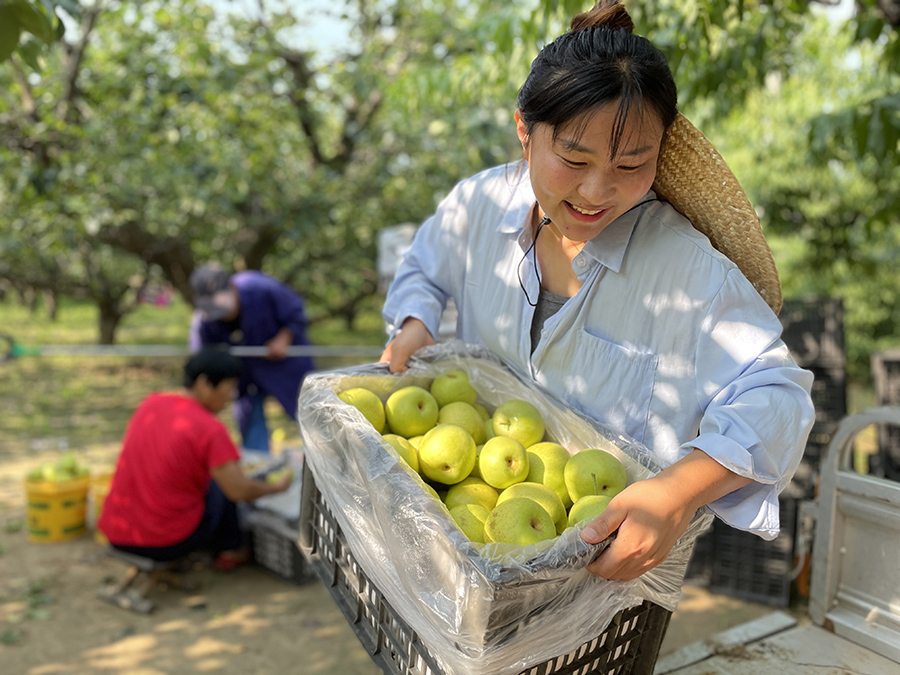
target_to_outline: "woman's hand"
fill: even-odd
[[[417,319],[410,317],[405,320],[400,332],[387,346],[380,358],[380,363],[388,363],[390,372],[395,373],[407,370],[407,363],[409,359],[419,348],[435,344],[434,340],[424,323]]]
[[[630,485],[612,500],[602,514],[588,524],[582,532],[582,538],[589,543],[598,543],[618,529],[618,534],[608,547],[587,569],[593,573],[605,579],[628,580],[638,577],[664,561],[680,536],[686,531],[695,510],[677,492],[662,485],[653,477]]]
[[[618,529],[617,536],[600,556],[587,569],[605,579],[628,580],[636,578],[663,562],[677,541],[685,532],[694,513],[701,507],[752,482],[750,478],[743,477],[729,470],[701,450],[693,449],[690,453],[652,478],[633,483],[611,501],[604,512],[583,529],[582,538],[589,543],[599,543]]]

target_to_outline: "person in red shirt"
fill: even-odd
[[[274,484],[246,477],[239,464],[240,455],[225,426],[216,416],[234,399],[241,370],[240,359],[219,348],[209,347],[192,354],[184,368],[184,392],[150,394],[138,407],[128,424],[116,470],[97,525],[114,548],[160,561],[175,560],[197,551],[207,551],[216,556],[214,567],[226,569],[245,561],[248,556],[239,524],[235,501],[251,501],[261,496],[286,491],[293,478],[287,474]]]

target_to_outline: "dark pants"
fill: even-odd
[[[210,480],[203,517],[194,532],[186,539],[173,545],[164,547],[147,547],[112,545],[115,549],[160,561],[168,561],[180,559],[196,551],[207,551],[215,555],[221,551],[239,548],[244,542],[239,524],[236,504],[228,499],[214,481]]]

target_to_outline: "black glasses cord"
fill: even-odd
[[[536,253],[536,243],[542,229],[547,225],[551,223],[551,219],[547,215],[543,216],[536,229],[534,236],[530,245],[517,265],[517,278],[521,289],[526,298],[527,303],[532,307],[537,307],[537,300],[532,302],[524,285],[521,272],[521,265],[526,260],[529,253],[532,253],[535,276],[538,282],[539,293],[540,292],[541,280],[538,268]],[[639,207],[654,201],[660,201],[658,197],[641,202],[633,206],[621,215],[622,216]]]

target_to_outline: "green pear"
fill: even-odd
[[[496,435],[493,429],[493,419],[489,418],[484,420],[485,436],[485,440],[492,438]]]
[[[266,481],[270,484],[274,484],[280,481],[283,477],[288,476],[293,480],[293,470],[289,467],[282,467],[270,472],[266,476]]]
[[[471,541],[478,543],[485,543],[484,532],[484,528],[485,522],[490,515],[490,511],[484,507],[477,504],[466,503],[468,504],[462,504],[450,509],[450,514],[454,521],[466,537]]]
[[[418,453],[416,447],[412,445],[409,441],[401,436],[394,434],[385,434],[383,436],[397,452],[400,456],[414,471],[418,472],[419,468]]]
[[[394,392],[389,396],[385,405],[386,419],[393,433],[408,439],[412,437],[424,434],[435,426],[438,420],[439,408],[437,401],[427,390],[411,384]]]
[[[483,479],[480,473],[479,462],[479,458],[484,444],[476,446],[476,461],[472,471],[470,474],[470,477],[475,478],[482,480]]]
[[[465,429],[470,434],[477,445],[484,444],[486,437],[484,422],[476,409],[470,404],[460,401],[456,401],[443,405],[439,411],[438,424],[455,424]]]
[[[546,510],[553,520],[558,533],[562,532],[567,526],[567,514],[566,509],[556,492],[540,483],[528,482],[522,482],[513,485],[502,491],[497,500],[498,504],[514,498],[525,498],[533,500]]]
[[[462,401],[471,405],[475,403],[477,396],[477,391],[471,386],[468,375],[464,371],[456,369],[442,373],[434,378],[430,386],[430,392],[437,401],[439,406],[442,407],[452,402]]]
[[[603,450],[590,448],[582,450],[571,457],[566,464],[564,471],[565,483],[571,498],[575,503],[583,496],[591,494],[604,495],[612,498],[627,487],[627,474],[624,466],[619,459],[610,453]]]
[[[477,504],[490,510],[496,505],[499,495],[497,490],[483,481],[470,475],[460,482],[451,486],[445,499],[445,505],[451,510],[456,507],[465,504]]]
[[[476,403],[472,404],[474,408],[478,411],[482,419],[486,421],[491,419],[491,415],[487,410],[482,404],[476,402]]]
[[[527,453],[523,445],[513,438],[505,436],[496,436],[485,442],[478,456],[478,462],[479,474],[484,481],[495,488],[502,490],[516,483],[524,481],[528,474],[529,468]]]
[[[420,443],[418,450],[420,473],[430,480],[446,485],[452,485],[460,482],[470,474],[475,464],[476,446],[470,434],[464,428],[451,424],[440,424],[426,433]]]
[[[529,461],[529,473],[525,481],[540,483],[555,491],[562,501],[566,509],[570,508],[573,503],[566,486],[564,473],[566,464],[571,457],[568,451],[560,444],[553,442],[541,442],[530,446],[527,450]]]
[[[346,390],[338,394],[338,399],[358,409],[375,429],[381,434],[385,424],[385,408],[380,398],[375,394],[367,389],[359,387],[355,387]]]
[[[611,497],[604,495],[598,495],[590,494],[582,497],[573,504],[569,511],[567,522],[567,527],[574,527],[586,521],[592,520],[604,511],[611,500]]]
[[[527,448],[543,439],[545,431],[545,423],[539,410],[532,404],[523,400],[513,399],[505,402],[496,409],[492,418],[493,422],[493,431],[496,436],[505,436],[513,438]]]
[[[551,516],[536,502],[528,498],[516,497],[497,504],[491,511],[485,523],[485,539],[494,542],[524,546],[557,537],[556,527]]]

